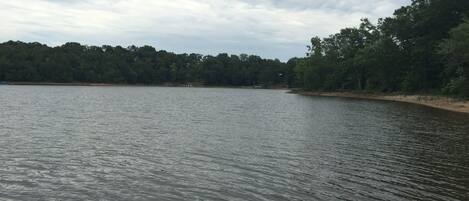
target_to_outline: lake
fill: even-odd
[[[282,90],[229,89],[217,88],[110,87],[24,86],[5,86],[0,86],[0,200],[382,200],[469,200],[469,115],[449,112],[411,104],[338,98],[312,97],[289,94]]]

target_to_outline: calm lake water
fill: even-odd
[[[306,97],[287,93],[281,90],[221,89],[140,87],[74,87],[42,86],[0,86],[0,200],[298,200],[469,200],[469,116],[410,104],[337,98]]]

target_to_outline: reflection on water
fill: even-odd
[[[139,87],[102,87],[0,86],[0,200],[254,200],[469,200],[469,116],[408,104],[335,98],[305,97],[274,90],[218,89]]]

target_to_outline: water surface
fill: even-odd
[[[127,87],[0,86],[0,200],[469,200],[469,116],[410,104],[337,98],[306,97],[287,93],[281,90],[219,89],[187,88]]]

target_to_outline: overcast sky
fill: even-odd
[[[17,40],[29,42],[39,42],[54,46],[70,41],[91,45],[121,45],[126,47],[132,44],[139,46],[150,45],[156,48],[181,53],[217,54],[221,53],[238,54],[243,53],[259,55],[268,58],[278,58],[282,60],[297,56],[304,56],[309,39],[316,35],[324,37],[334,33],[342,28],[358,25],[361,18],[367,17],[374,21],[381,17],[390,16],[396,8],[409,4],[410,0],[0,0],[0,41]]]

